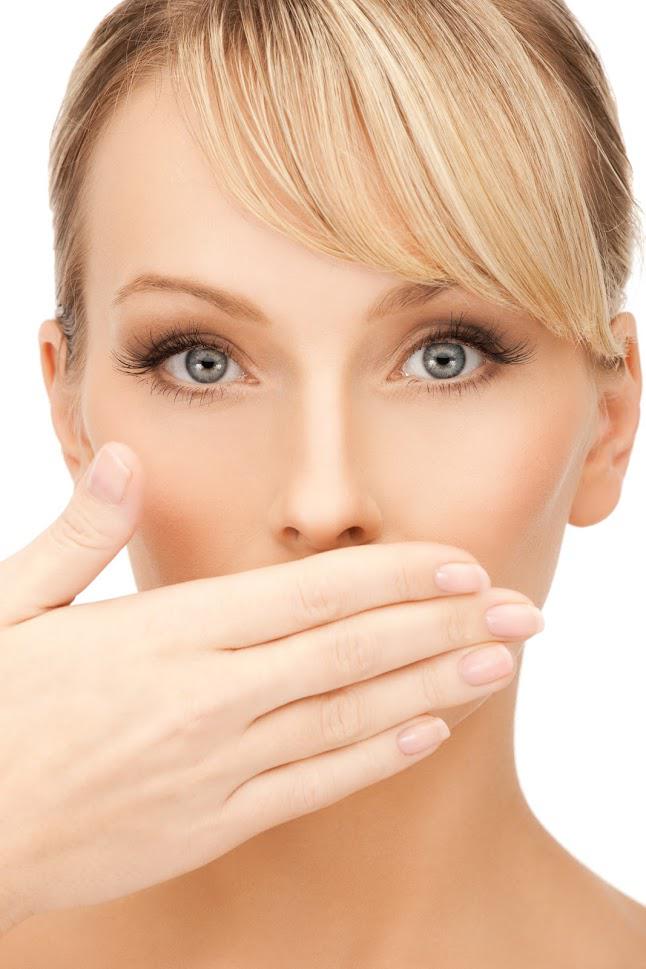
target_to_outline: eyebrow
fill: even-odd
[[[152,273],[145,273],[138,276],[118,289],[112,302],[113,307],[120,304],[133,294],[150,291],[183,293],[204,301],[233,318],[266,326],[271,325],[271,320],[258,305],[238,293],[195,280]],[[447,280],[428,283],[405,282],[396,286],[378,298],[365,314],[364,321],[370,324],[392,313],[428,302],[444,290],[457,288],[455,281]]]

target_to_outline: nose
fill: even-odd
[[[318,388],[302,393],[297,418],[290,423],[289,435],[285,439],[285,468],[280,477],[279,494],[272,510],[272,525],[278,541],[289,545],[292,555],[323,551],[339,547],[373,542],[378,539],[382,528],[382,513],[367,480],[367,468],[362,459],[361,441],[365,442],[365,430],[359,428],[342,389],[322,388],[319,382]]]

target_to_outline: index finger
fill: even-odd
[[[322,625],[367,610],[390,604],[431,598],[447,594],[436,586],[434,576],[436,569],[448,562],[480,563],[465,550],[452,546],[424,541],[408,541],[376,545],[364,545],[330,550],[300,559],[216,577],[208,577],[145,591],[134,596],[136,610],[144,610],[147,635],[155,634],[157,645],[167,644],[173,647],[236,649],[256,645]],[[158,629],[152,613],[160,619]]]

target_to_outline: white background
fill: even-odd
[[[643,629],[646,573],[642,543],[646,537],[646,431],[640,427],[619,506],[608,519],[586,530],[567,525],[557,572],[545,607],[546,631],[527,644],[519,689],[516,742],[518,769],[525,794],[539,821],[583,864],[627,894],[646,905],[646,794],[644,742],[646,733],[646,637]],[[47,190],[48,139],[72,66],[92,30],[114,5],[103,0],[59,0],[55,3],[6,4],[3,9],[3,56],[0,60],[0,93],[3,122],[0,190],[2,194],[3,360],[0,400],[2,457],[0,483],[0,559],[26,544],[58,515],[71,497],[72,485],[51,422],[39,361],[37,331],[42,320],[53,315],[55,305],[51,222]],[[646,209],[646,144],[644,118],[643,32],[637,24],[641,6],[632,0],[574,0],[569,4],[600,52],[619,105],[621,123],[635,173],[636,195]],[[84,602],[137,592],[125,548],[76,601]],[[638,259],[625,306],[636,315],[642,344],[646,325],[645,283]]]

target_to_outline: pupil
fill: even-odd
[[[198,382],[207,383],[216,382],[210,377],[213,373],[218,378],[227,370],[226,355],[219,351],[208,348],[194,348],[188,354],[186,360],[186,368]],[[190,369],[194,366],[194,370]]]
[[[463,348],[458,344],[447,343],[443,344],[436,343],[428,346],[424,354],[424,364],[433,376],[444,378],[455,376],[462,368],[466,358]]]

